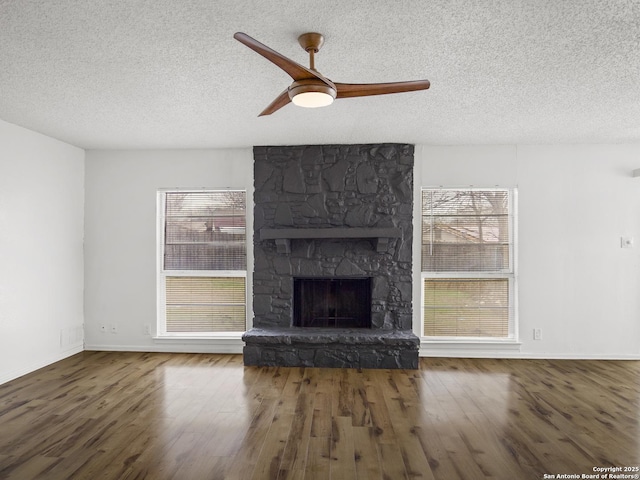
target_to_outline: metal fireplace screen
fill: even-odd
[[[294,283],[294,326],[303,327],[353,328],[371,328],[371,278],[365,278],[295,278]]]

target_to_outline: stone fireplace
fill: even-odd
[[[372,368],[417,368],[419,339],[412,333],[412,270],[413,146],[401,144],[254,147],[254,263],[253,284],[254,328],[245,333],[244,361],[246,365]]]

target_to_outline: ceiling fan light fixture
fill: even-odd
[[[291,100],[295,105],[306,108],[315,108],[327,106],[333,103],[337,93],[335,89],[323,83],[320,83],[314,80],[301,80],[293,83],[289,89],[289,96]]]
[[[315,108],[327,106],[333,103],[334,98],[330,95],[326,93],[318,92],[303,92],[296,95],[292,98],[292,101],[295,105],[306,108]]]

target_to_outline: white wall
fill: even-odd
[[[550,146],[474,146],[454,147],[416,146],[415,186],[436,186],[519,187],[519,317],[521,345],[505,350],[492,345],[477,347],[466,345],[423,345],[422,355],[442,355],[539,358],[640,358],[640,178],[632,178],[631,171],[640,167],[640,145],[559,145]],[[87,349],[173,351],[240,351],[241,344],[159,342],[144,334],[144,324],[156,324],[156,192],[158,188],[181,187],[228,187],[252,190],[252,150],[124,151],[88,151],[86,156],[85,323]],[[620,249],[620,236],[634,236],[636,243],[633,249]],[[118,333],[100,333],[100,325],[118,324]],[[534,342],[532,332],[534,328],[542,329],[542,340]],[[415,298],[419,299],[419,266],[417,262]],[[418,301],[415,305],[416,322],[420,322]]]
[[[83,297],[83,255],[84,151],[75,147],[34,132],[0,120],[0,384],[78,352],[82,351]]]
[[[198,340],[180,341],[172,340],[155,340],[145,333],[145,325],[151,325],[153,335],[156,323],[156,196],[159,188],[225,188],[246,189],[248,193],[247,211],[252,218],[253,166],[253,154],[251,149],[227,150],[88,151],[86,155],[85,254],[85,324],[86,346],[87,350],[118,350],[212,352],[241,352],[243,343],[238,339],[226,341]],[[112,324],[117,325],[117,333],[110,333]],[[107,333],[100,330],[101,324],[107,326]],[[252,232],[252,226],[248,225],[247,231]]]
[[[86,349],[170,351],[239,351],[241,343],[177,343],[156,341],[144,333],[144,324],[156,325],[156,191],[160,188],[240,188],[252,192],[252,150],[87,151],[83,150],[0,120],[0,384],[82,350],[83,288]],[[415,186],[519,187],[519,318],[521,346],[505,352],[492,346],[478,349],[459,345],[423,345],[422,355],[497,356],[555,358],[640,358],[640,177],[632,178],[632,170],[640,168],[640,145],[554,145],[546,146],[477,146],[451,147],[417,146]],[[635,237],[633,249],[620,249],[620,236]],[[117,333],[100,333],[100,325],[117,324]],[[532,329],[541,328],[543,340],[533,341]],[[83,272],[83,227],[85,238],[84,268]]]
[[[519,194],[519,282],[519,320],[521,345],[517,349],[501,350],[494,346],[477,348],[461,345],[423,345],[421,353],[425,355],[491,356],[562,358],[640,358],[640,178],[632,178],[632,170],[640,168],[640,145],[556,145],[552,146],[417,147],[416,186],[436,186],[517,187]],[[620,236],[635,237],[634,249],[620,248]],[[542,340],[533,341],[533,328],[542,329]]]

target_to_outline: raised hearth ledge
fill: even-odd
[[[246,343],[293,344],[291,343],[328,344],[332,343],[349,344],[385,344],[392,345],[419,346],[420,342],[419,338],[410,330],[394,330],[351,328],[315,328],[305,327],[277,328],[268,329],[254,328],[246,332],[242,338]]]
[[[387,252],[389,241],[393,238],[401,238],[402,233],[400,228],[351,227],[344,228],[288,228],[282,229],[264,228],[260,229],[260,240],[275,240],[278,253],[290,254],[290,240],[297,239],[350,239],[373,238],[377,239],[376,246],[376,250],[381,253]]]
[[[246,344],[244,348],[244,365],[263,366],[354,368],[417,369],[420,339],[411,330],[357,329],[323,328],[292,328],[271,328],[267,329],[255,328],[248,331],[242,337]]]

